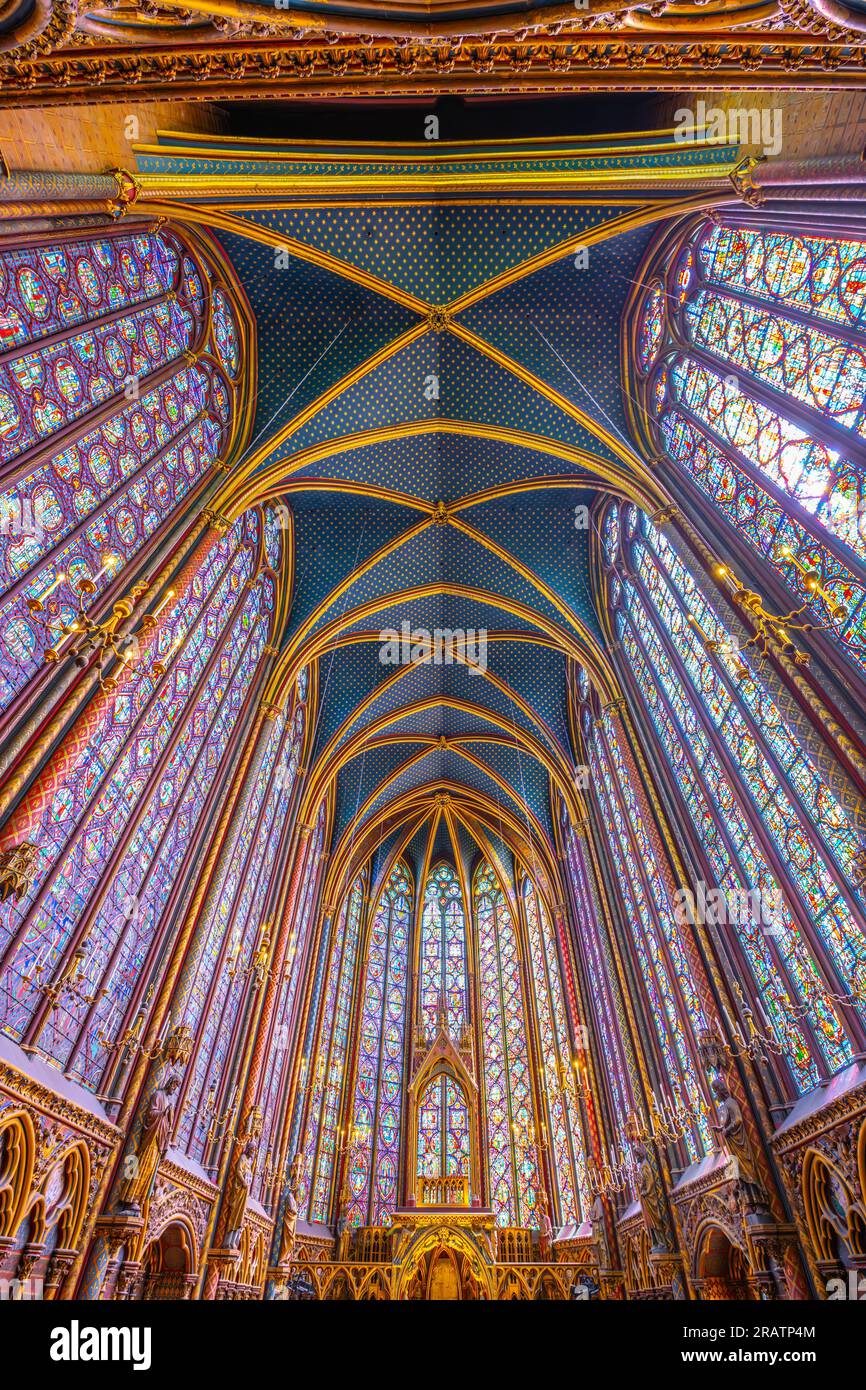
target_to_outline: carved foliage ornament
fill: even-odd
[[[465,20],[454,23],[453,37],[423,33],[421,23],[406,22],[404,36],[375,35],[376,22],[371,16],[368,35],[357,34],[358,21],[329,16],[327,33],[300,30],[292,13],[239,3],[220,21],[193,6],[171,13],[184,21],[168,27],[160,10],[149,16],[140,4],[129,11],[137,16],[129,30],[129,44],[86,31],[94,22],[83,16],[74,35],[75,6],[62,0],[36,0],[50,15],[38,37],[17,38],[15,26],[6,35],[6,50],[15,61],[0,62],[3,90],[12,93],[38,89],[40,96],[61,96],[71,88],[127,91],[131,83],[153,93],[187,82],[224,91],[241,81],[272,93],[274,80],[288,88],[297,82],[314,82],[323,95],[339,95],[363,83],[367,94],[417,86],[418,80],[441,91],[471,75],[489,77],[491,87],[529,90],[536,79],[545,86],[551,74],[576,77],[614,71],[652,73],[661,79],[679,72],[701,83],[725,73],[759,70],[774,75],[863,69],[865,24],[861,15],[836,0],[796,0],[783,20],[786,34],[777,34],[779,15],[751,20],[717,1],[694,10],[688,28],[678,15],[678,27],[667,35],[639,4],[585,15],[578,10],[573,23],[535,26],[525,41],[515,42],[496,32],[503,22],[487,15],[488,34],[459,34],[459,30],[479,27]],[[724,10],[725,29],[734,29],[738,42],[719,32],[718,11]],[[809,39],[804,43],[777,42],[799,32]],[[272,47],[242,45],[269,36]],[[825,15],[831,4],[839,22],[829,24]],[[640,33],[645,22],[652,22],[653,32]]]

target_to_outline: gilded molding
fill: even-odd
[[[4,1061],[0,1061],[0,1099],[4,1094],[25,1107],[32,1108],[49,1117],[69,1125],[102,1145],[114,1146],[122,1136],[121,1130],[110,1122],[94,1114],[66,1097],[61,1095]]]
[[[820,1136],[825,1136],[841,1125],[853,1120],[858,1120],[866,1116],[866,1079],[860,1084],[811,1113],[779,1135],[771,1137],[771,1146],[781,1156],[787,1155],[800,1148],[813,1142]]]
[[[618,82],[654,90],[719,87],[734,77],[739,86],[800,88],[826,85],[828,72],[841,86],[862,87],[866,73],[866,57],[861,38],[839,42],[814,31],[820,16],[793,9],[786,32],[759,22],[753,28],[737,27],[736,42],[719,30],[706,34],[643,34],[629,25],[628,34],[555,33],[542,27],[530,38],[514,41],[486,37],[437,40],[345,37],[335,33],[309,38],[257,34],[255,26],[241,22],[229,39],[142,43],[136,49],[112,43],[72,47],[45,53],[17,52],[0,64],[2,105],[69,103],[82,100],[128,101],[131,87],[142,100],[157,97],[190,100],[239,99],[290,94],[324,97],[434,94],[452,90],[498,93],[607,88]],[[618,20],[612,16],[607,26],[615,32]]]

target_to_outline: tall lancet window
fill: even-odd
[[[354,1102],[352,1164],[349,1174],[348,1220],[351,1225],[383,1224],[396,1203],[401,1132],[408,952],[413,896],[411,878],[404,864],[398,863],[391,873],[372,920],[366,962]]]
[[[577,937],[585,966],[590,997],[598,1031],[599,1045],[605,1060],[602,1080],[610,1098],[618,1140],[625,1152],[628,1140],[628,1116],[633,1107],[632,1092],[623,1041],[624,1020],[618,1010],[614,983],[615,975],[590,866],[585,860],[580,841],[569,823],[568,813],[564,811],[562,821],[569,870],[573,886],[577,920]],[[585,673],[581,670],[579,677],[582,693],[588,695],[589,685]]]
[[[318,815],[287,946],[279,1000],[275,1010],[270,1040],[270,1052],[262,1099],[263,1118],[262,1148],[267,1158],[254,1177],[254,1190],[267,1205],[279,1193],[277,1161],[281,1128],[287,1115],[287,1101],[297,1035],[296,1018],[301,981],[308,963],[308,949],[324,846],[326,807],[324,802]]]
[[[589,1211],[585,1164],[578,1107],[574,1087],[574,1066],[556,938],[547,908],[528,877],[522,885],[529,947],[529,959],[541,1050],[542,1090],[547,1103],[548,1128],[549,1147],[552,1171],[558,1190],[558,1213],[562,1224],[578,1224]]]
[[[447,863],[440,863],[429,873],[425,892],[422,922],[420,964],[420,1021],[430,1036],[437,1031],[440,1001],[444,1000],[449,1036],[458,1040],[468,1022],[467,1005],[466,931],[462,891],[455,870]]]
[[[537,1174],[528,1148],[530,1135],[535,1133],[535,1117],[527,1041],[526,1013],[517,935],[511,912],[490,864],[479,865],[472,886],[479,960],[478,980],[491,1203],[500,1225],[533,1225],[537,1198]]]
[[[690,1117],[683,1140],[692,1160],[713,1147],[707,1105],[701,1086],[696,1040],[706,1020],[685,946],[685,924],[681,923],[646,824],[616,722],[610,713],[595,718],[589,704],[581,710],[581,725],[586,750],[592,761],[596,794],[618,895],[655,1033],[669,1099],[682,1117]]]
[[[809,1089],[823,1072],[837,1070],[851,1056],[851,1045],[826,983],[835,979],[837,995],[850,994],[855,967],[866,958],[862,913],[857,890],[859,837],[807,747],[788,726],[765,681],[760,664],[733,643],[721,620],[666,538],[645,517],[630,508],[623,537],[612,535],[610,593],[617,629],[637,685],[667,755],[724,900],[711,911],[733,930],[756,1008],[777,1039],[797,1090]],[[619,575],[618,544],[631,574]]]
[[[213,1113],[228,1109],[231,1094],[226,1094],[229,1066],[238,1046],[238,1024],[247,995],[253,958],[273,924],[266,923],[265,903],[271,884],[281,841],[286,833],[304,731],[304,706],[299,704],[290,717],[280,716],[268,742],[257,776],[248,788],[244,805],[238,816],[239,827],[231,855],[227,857],[220,886],[207,927],[206,940],[191,980],[182,1018],[196,1038],[196,1048],[183,1085],[183,1118],[179,1127],[179,1139],[200,1162],[205,1156]]]
[[[20,902],[7,901],[0,909],[0,1008],[7,1033],[42,1052],[94,1090],[115,1074],[115,1039],[134,1025],[142,1027],[164,964],[165,919],[191,866],[190,857],[202,818],[210,812],[231,764],[232,745],[258,665],[271,634],[278,580],[264,551],[262,516],[253,508],[222,537],[203,544],[191,563],[196,568],[192,581],[165,606],[146,659],[118,678],[116,688],[96,694],[81,723],[86,736],[75,738],[75,727],[46,775],[55,779],[29,835],[40,851],[36,881]],[[74,988],[61,989],[52,1008],[47,990],[76,951],[80,952]]]
[[[333,1203],[332,1189],[338,1159],[340,1109],[347,1058],[352,1005],[356,983],[356,972],[365,886],[363,877],[358,877],[345,897],[332,929],[315,1061],[310,1069],[309,1082],[311,1097],[304,1148],[309,1179],[309,1220],[323,1222],[329,1219]]]
[[[229,443],[241,357],[240,338],[231,306],[216,271],[168,230],[137,233],[108,229],[91,239],[59,234],[52,243],[0,252],[0,639],[4,658],[0,668],[0,709],[8,708],[29,682],[43,675],[46,634],[56,642],[74,617],[84,592],[92,610],[132,558],[166,531],[176,508],[200,489]],[[37,618],[32,602],[43,604]]]
[[[768,230],[755,221],[752,225],[703,224],[686,242],[667,249],[667,268],[647,271],[652,285],[637,309],[635,361],[638,394],[652,420],[655,439],[755,550],[772,565],[797,600],[807,605],[860,670],[866,669],[866,528],[863,510],[866,469],[866,241]]]

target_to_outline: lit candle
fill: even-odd
[[[151,616],[156,619],[162,611],[175,595],[175,590],[169,589]]]
[[[111,557],[104,557],[102,566],[95,576],[94,575],[91,581],[95,586],[103,576],[109,572],[111,564]]]
[[[771,1021],[765,1009],[760,995],[756,993],[756,1002],[759,1013],[763,1022],[768,1029],[771,1028]]]
[[[66,578],[65,572],[59,571],[51,585],[42,593],[41,598],[42,602],[46,598],[58,588],[60,584],[64,582]]]
[[[172,643],[163,656],[157,658],[152,668],[154,673],[160,677],[166,674],[170,662],[180,645],[181,639],[177,638]]]
[[[115,1023],[119,1013],[119,1007],[117,999],[115,997],[112,1001],[111,1007],[105,1021],[104,1028],[105,1035],[110,1038],[112,1035]]]

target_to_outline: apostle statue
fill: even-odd
[[[159,1163],[168,1148],[173,1128],[176,1104],[176,1094],[181,1082],[180,1073],[173,1069],[152,1093],[140,1122],[134,1152],[125,1159],[124,1166],[125,1177],[120,1190],[119,1210],[140,1216],[142,1204],[148,1200],[154,1185]]]
[[[295,1192],[290,1185],[287,1195],[284,1211],[278,1260],[280,1266],[291,1263],[294,1250],[298,1217],[298,1204]]]
[[[344,1260],[346,1257],[346,1248],[348,1241],[347,1230],[348,1232],[348,1218],[344,1206],[342,1206],[335,1222],[335,1255],[337,1260]]]
[[[233,1169],[227,1192],[225,1249],[234,1250],[239,1248],[249,1192],[253,1177],[254,1163],[255,1140],[251,1138],[245,1144]]]
[[[298,1150],[293,1157],[289,1172],[289,1185],[293,1193],[297,1196],[300,1190],[304,1169],[306,1156],[303,1151]]]
[[[725,1077],[720,1074],[713,1078],[710,1084],[717,1107],[718,1124],[713,1127],[719,1135],[725,1148],[735,1161],[742,1195],[746,1203],[754,1208],[763,1206],[766,1196],[755,1150],[745,1124],[739,1102],[732,1096]]]
[[[543,1188],[539,1187],[537,1197],[537,1204],[536,1209],[539,1226],[539,1254],[542,1261],[550,1260],[552,1253],[553,1229],[550,1217],[546,1194]]]
[[[666,1249],[665,1227],[655,1182],[655,1177],[647,1146],[641,1141],[637,1140],[633,1142],[633,1152],[637,1168],[638,1198],[645,1226],[651,1242],[652,1251],[658,1252]]]
[[[604,1205],[601,1193],[597,1193],[591,1211],[591,1221],[593,1241],[600,1270],[610,1268],[610,1255],[607,1234]]]

